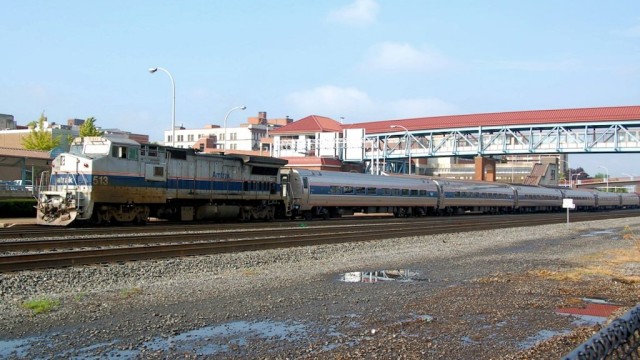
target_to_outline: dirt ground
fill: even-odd
[[[242,254],[242,261],[224,257],[221,261],[238,263],[211,276],[192,274],[192,280],[160,279],[157,284],[136,279],[132,288],[100,291],[84,295],[62,295],[60,309],[39,316],[29,316],[25,310],[17,316],[0,318],[0,358],[34,358],[104,357],[158,359],[177,358],[338,359],[557,359],[570,352],[604,325],[559,313],[558,309],[587,306],[587,299],[599,299],[621,306],[609,319],[619,316],[638,303],[640,296],[640,244],[634,234],[619,227],[593,236],[588,235],[602,227],[586,227],[557,236],[534,237],[510,242],[491,240],[500,245],[475,246],[490,236],[512,236],[506,232],[488,232],[451,235],[447,237],[409,240],[406,244],[382,243],[325,246]],[[383,281],[343,281],[345,272],[383,270],[406,269],[407,279]],[[178,261],[153,262],[156,267],[170,266]]]

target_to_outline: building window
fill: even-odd
[[[178,142],[182,142],[184,141],[183,138],[184,138],[183,135],[177,135],[177,140]]]
[[[173,136],[169,135],[167,137],[167,143],[172,142],[172,137]]]
[[[194,134],[189,134],[187,137],[187,138],[189,142],[193,142],[194,140]]]

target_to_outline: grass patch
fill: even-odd
[[[123,298],[130,298],[134,296],[138,295],[142,293],[142,289],[138,287],[133,287],[135,288],[124,289],[120,291],[120,296]]]
[[[258,271],[254,269],[246,269],[242,271],[242,274],[246,276],[254,276],[258,274]]]
[[[87,294],[85,292],[82,292],[78,293],[73,296],[74,300],[79,302],[86,298]]]
[[[622,235],[623,235],[623,239],[632,241],[634,244],[635,248],[639,253],[640,251],[640,237],[636,235],[634,231],[627,224],[624,229]]]
[[[640,276],[623,274],[620,270],[627,264],[636,264],[640,263],[640,239],[629,226],[626,226],[622,232],[622,236],[623,240],[631,241],[632,247],[631,252],[628,248],[616,249],[602,253],[595,253],[581,258],[581,262],[585,265],[567,271],[555,272],[544,269],[530,272],[530,274],[536,276],[558,281],[580,281],[590,277],[607,277],[624,284],[633,284],[640,283]]]
[[[30,217],[36,217],[36,212],[35,206],[37,205],[37,200],[33,198],[27,199],[4,199],[0,200],[0,218]]]
[[[60,303],[58,300],[56,300],[45,298],[47,299],[30,300],[22,303],[22,307],[26,309],[31,310],[34,315],[49,312],[58,307]]]

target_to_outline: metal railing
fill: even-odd
[[[590,359],[640,359],[640,303],[624,315],[614,321],[605,328],[601,329],[600,331],[563,358],[565,360]]]

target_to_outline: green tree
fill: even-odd
[[[42,113],[36,125],[27,136],[22,139],[22,143],[25,149],[32,150],[40,150],[49,151],[55,148],[59,145],[61,141],[61,137],[53,137],[52,132],[46,130],[44,125],[46,118],[43,113]]]
[[[90,117],[85,120],[85,122],[80,126],[79,131],[79,136],[81,137],[102,136],[104,132],[99,130],[98,129],[95,125],[96,120],[94,117]]]

